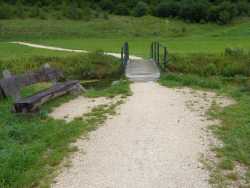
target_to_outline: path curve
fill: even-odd
[[[60,51],[69,52],[82,53],[89,53],[89,51],[83,50],[70,49],[57,47],[44,45],[37,44],[25,42],[17,41],[12,41],[14,42],[10,42],[8,43],[15,44],[31,47],[33,48],[48,49],[46,50]],[[119,58],[121,57],[121,54],[119,53],[108,52],[104,52],[104,54]],[[130,59],[135,60],[140,60],[143,58],[134,55],[130,55]]]
[[[133,83],[131,87],[134,94],[127,99],[127,102],[120,107],[118,115],[106,121],[105,125],[94,132],[90,133],[88,140],[81,139],[76,143],[80,151],[72,156],[72,166],[62,170],[52,187],[57,188],[205,188],[209,187],[208,180],[209,175],[207,171],[201,168],[202,166],[199,161],[201,154],[208,152],[208,135],[204,129],[213,122],[208,121],[205,115],[206,111],[211,105],[214,95],[206,92],[197,92],[187,89],[170,89],[153,82],[145,83]],[[187,105],[192,101],[192,105]]]

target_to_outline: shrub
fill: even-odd
[[[149,9],[148,5],[144,2],[143,1],[139,1],[133,11],[133,15],[137,17],[140,17],[145,15],[148,14],[149,10]]]
[[[38,3],[31,9],[30,14],[29,16],[32,17],[39,17],[40,15],[41,10],[40,12],[40,10],[39,3]]]
[[[8,19],[12,17],[13,17],[14,13],[13,12],[13,8],[10,6],[4,3],[0,3],[0,19]]]
[[[224,56],[228,56],[241,57],[245,55],[243,54],[245,54],[243,49],[239,48],[226,48],[224,54],[226,55]]]
[[[117,14],[120,15],[129,15],[129,11],[127,6],[123,3],[119,3],[116,7],[117,8],[113,11]]]
[[[70,19],[77,20],[81,19],[83,17],[83,13],[82,9],[79,8],[77,3],[75,2],[77,1],[73,1],[68,4],[64,2],[62,6],[63,6],[63,15],[68,18]]]
[[[18,0],[16,3],[16,7],[15,5],[16,9],[15,12],[16,16],[20,18],[24,18],[25,17],[25,13],[23,5],[21,0]]]
[[[113,4],[112,0],[102,0],[100,3],[100,7],[104,10],[111,12],[113,12],[114,7]]]
[[[169,4],[167,2],[163,2],[161,3],[157,6],[155,11],[155,15],[159,17],[166,17],[171,16],[170,7],[169,9]]]
[[[179,12],[179,16],[185,19],[186,20],[192,21],[199,22],[202,20],[207,20],[208,16],[208,10],[209,4],[207,0],[182,0]]]

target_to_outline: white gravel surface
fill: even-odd
[[[190,89],[172,89],[164,87],[152,82],[146,83],[136,83],[132,84],[133,96],[129,97],[126,102],[118,109],[119,114],[110,119],[108,119],[104,125],[89,135],[88,139],[80,139],[76,144],[80,150],[72,156],[71,160],[72,164],[69,168],[62,168],[52,187],[57,188],[205,188],[209,187],[208,180],[209,173],[202,168],[202,164],[199,161],[201,154],[205,155],[208,151],[209,135],[206,130],[207,126],[212,123],[205,117],[205,112],[210,106],[216,96],[212,93],[206,92],[196,92]]]
[[[76,118],[83,116],[85,114],[90,113],[93,109],[94,108],[99,106],[100,105],[108,105],[113,100],[106,98],[102,97],[93,99],[82,96],[80,96],[76,98],[53,109],[53,111],[48,115],[51,117],[55,119],[59,119],[64,120],[67,122],[69,122],[75,119]]]

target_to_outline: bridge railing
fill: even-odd
[[[168,61],[168,51],[167,47],[161,44],[160,43],[160,42],[155,41],[151,43],[150,51],[150,55],[151,59],[153,59],[155,61],[159,68],[163,70],[164,72],[166,69],[166,68]],[[163,54],[163,58],[160,57],[161,54]],[[162,51],[163,49],[163,53]]]
[[[129,46],[128,42],[125,42],[122,47],[121,50],[121,63],[124,70],[125,70],[126,67],[129,60]]]

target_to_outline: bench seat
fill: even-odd
[[[13,109],[14,112],[18,113],[22,113],[33,112],[37,110],[39,106],[52,99],[66,94],[75,90],[78,89],[80,84],[79,81],[67,81],[63,83],[57,83],[50,88],[46,90],[41,91],[29,97],[22,98],[17,100],[14,104]]]

